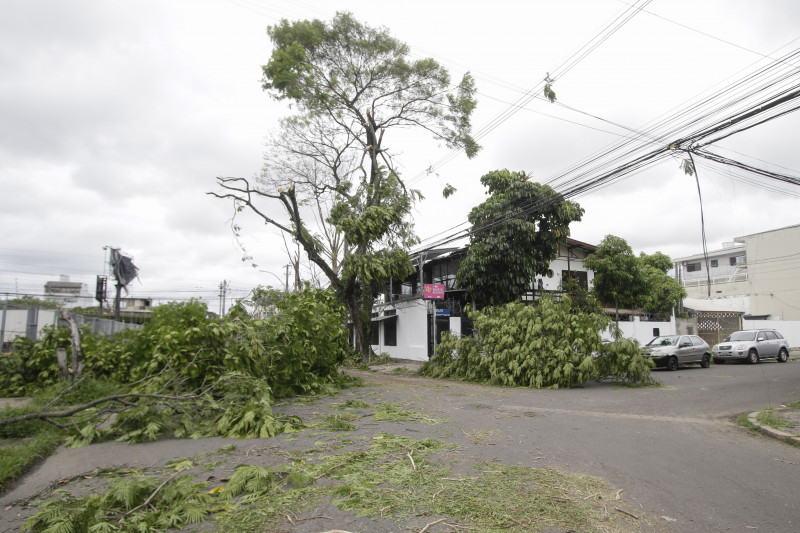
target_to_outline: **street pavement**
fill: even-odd
[[[416,379],[413,388],[418,404],[435,408],[464,431],[498,431],[504,438],[492,452],[505,463],[553,466],[602,477],[649,513],[660,516],[678,532],[800,532],[800,448],[752,432],[736,424],[737,416],[800,401],[800,360],[786,363],[764,362],[757,365],[736,364],[714,365],[707,369],[686,367],[673,372],[659,370],[652,372],[662,387],[633,388],[591,383],[580,389],[556,390],[504,389],[451,382],[445,387],[435,380]]]

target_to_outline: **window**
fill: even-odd
[[[371,345],[380,345],[380,331],[381,323],[376,321],[372,321],[370,330],[371,336]]]
[[[769,340],[775,340],[776,338],[774,332],[770,331],[765,331],[764,334],[766,335],[766,339]]]
[[[701,346],[704,344],[704,340],[701,338],[697,336],[692,336],[690,337],[694,346]]]
[[[588,290],[588,275],[586,271],[572,271],[562,270],[562,285],[563,281],[571,278],[576,280],[579,287],[585,290]]]
[[[719,266],[718,264],[718,260],[717,259],[713,259],[711,260],[710,261],[710,266],[713,268],[715,268]]]
[[[746,256],[743,255],[739,256],[729,257],[730,265],[730,266],[734,266],[745,265],[746,263]]]
[[[387,319],[383,322],[384,338],[384,346],[397,346],[397,318],[390,318],[392,319]]]
[[[784,339],[784,337],[777,331],[773,331],[773,332],[777,339]]]
[[[700,271],[701,269],[701,263],[697,262],[698,263],[687,263],[686,266],[686,270],[687,272],[691,272]]]

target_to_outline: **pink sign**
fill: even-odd
[[[445,291],[445,284],[423,284],[423,299],[444,299]]]

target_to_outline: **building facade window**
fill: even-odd
[[[381,323],[376,321],[377,322],[372,322],[370,330],[371,336],[371,341],[370,341],[372,345],[380,345],[380,331]]]
[[[713,269],[714,268],[718,267],[718,261],[717,259],[714,259],[710,260],[710,265]]]
[[[384,344],[386,346],[397,346],[397,319],[388,319],[383,322]]]
[[[701,269],[701,263],[697,262],[698,263],[687,263],[686,266],[686,270],[687,272],[691,272],[700,271]]]
[[[573,279],[577,280],[579,287],[585,290],[588,290],[588,275],[586,271],[572,271],[562,270],[562,280]]]

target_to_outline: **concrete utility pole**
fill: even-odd
[[[220,293],[219,298],[220,296],[220,316],[224,316],[225,312],[226,304],[226,297],[229,286],[228,282],[225,280],[219,284]]]

